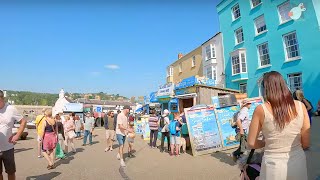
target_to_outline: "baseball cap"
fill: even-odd
[[[131,110],[131,107],[129,105],[125,105],[123,108],[123,109],[127,109]]]

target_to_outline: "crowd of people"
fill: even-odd
[[[310,128],[312,115],[314,114],[312,104],[304,96],[302,91],[298,90],[292,95],[283,78],[280,73],[273,71],[263,75],[262,85],[265,102],[255,108],[251,121],[249,118],[250,101],[243,101],[239,113],[237,113],[235,121],[235,129],[237,134],[237,138],[240,143],[239,148],[232,154],[235,161],[239,159],[250,149],[263,149],[264,154],[261,165],[260,179],[307,179],[307,171],[305,151],[310,147]],[[37,154],[39,158],[44,157],[48,163],[47,170],[55,168],[56,156],[56,150],[58,146],[62,150],[64,155],[78,152],[73,141],[80,140],[83,132],[83,146],[87,146],[87,141],[89,138],[89,145],[92,145],[93,132],[95,128],[95,121],[92,113],[87,113],[84,119],[80,121],[80,117],[73,113],[67,115],[59,114],[53,116],[52,109],[44,109],[41,115],[37,116],[36,121],[38,148]],[[159,148],[161,153],[166,151],[172,156],[178,156],[182,153],[186,153],[186,149],[190,144],[186,118],[183,111],[174,113],[171,121],[169,117],[170,113],[167,109],[158,117],[155,110],[151,110],[149,119],[150,135],[150,148],[154,149],[158,148],[157,144],[158,134],[161,131],[161,143]],[[15,179],[16,168],[14,158],[14,145],[21,135],[26,125],[26,121],[13,106],[5,103],[3,92],[0,89],[0,162],[1,178],[2,180],[3,162],[9,180]],[[125,167],[124,154],[124,148],[126,141],[128,144],[128,157],[134,157],[133,148],[135,136],[134,123],[134,119],[129,115],[131,110],[130,106],[124,106],[123,109],[116,114],[112,111],[106,113],[104,120],[104,124],[106,131],[106,145],[105,152],[109,152],[113,151],[113,143],[117,140],[119,146],[116,158],[120,161],[120,166]],[[16,134],[12,134],[12,128],[15,122],[20,122],[20,126]],[[320,100],[315,115],[320,115]],[[166,138],[167,142],[167,148],[164,147]],[[68,151],[70,146],[71,152]]]

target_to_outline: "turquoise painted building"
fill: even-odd
[[[220,23],[220,30],[223,34],[225,65],[225,73],[226,87],[239,90],[248,94],[248,97],[255,97],[261,95],[261,78],[265,72],[274,70],[280,72],[286,80],[289,87],[292,91],[299,89],[303,90],[306,98],[310,100],[315,108],[320,96],[320,25],[320,0],[222,0],[217,6]]]

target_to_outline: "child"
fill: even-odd
[[[134,123],[135,122],[131,121],[129,123],[128,133],[129,132],[127,136],[128,144],[129,144],[128,151],[128,156],[131,157],[129,158],[134,157],[133,152],[133,145],[135,136],[134,127]]]
[[[170,122],[169,126],[170,136],[171,150],[171,154],[169,155],[173,156],[174,154],[174,148],[175,150],[175,154],[177,157],[180,153],[180,148],[181,140],[180,133],[182,122],[181,122],[179,113],[175,113],[174,116],[174,120]]]

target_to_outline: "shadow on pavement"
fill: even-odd
[[[20,149],[16,149],[15,148],[14,153],[18,153],[31,150],[35,148],[22,148]]]
[[[60,175],[62,173],[58,172],[51,172],[49,173],[37,176],[30,176],[25,179],[27,180],[45,180],[52,179]]]
[[[217,153],[213,153],[211,156],[215,158],[221,160],[219,161],[227,164],[228,164],[232,166],[236,165],[237,164],[233,161],[232,157],[230,157],[229,153],[221,152],[215,152]]]
[[[66,158],[58,160],[55,165],[57,167],[63,164],[69,164],[73,159],[74,161],[74,157],[72,156],[67,156]]]
[[[119,145],[117,144],[115,145],[113,145],[112,148],[115,149],[119,148]]]

